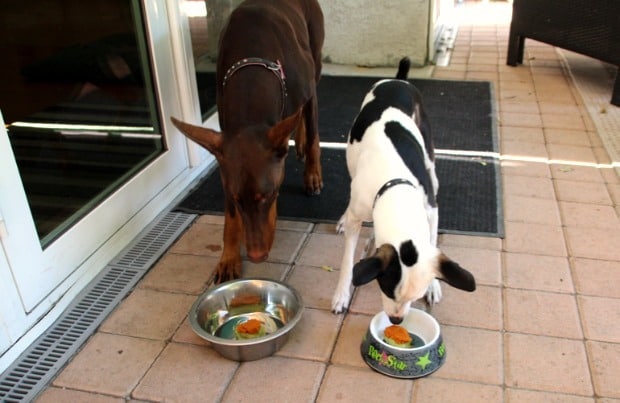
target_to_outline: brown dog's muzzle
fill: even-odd
[[[276,216],[276,203],[274,202],[269,210],[261,214],[242,214],[244,224],[245,236],[245,244],[248,259],[254,263],[260,263],[265,261],[268,257],[275,237]]]

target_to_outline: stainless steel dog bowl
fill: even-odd
[[[291,287],[281,282],[265,279],[241,279],[223,283],[204,292],[193,305],[189,314],[190,323],[194,331],[201,337],[210,342],[214,349],[226,358],[237,361],[251,361],[272,355],[284,345],[288,338],[288,333],[300,320],[304,307],[300,295]],[[236,340],[233,333],[237,324],[252,318],[261,320],[265,325],[266,335],[254,339]]]
[[[383,311],[372,318],[367,332],[362,341],[360,351],[365,362],[373,369],[383,374],[398,378],[417,378],[425,376],[435,371],[445,362],[446,350],[438,322],[430,315],[422,310],[411,308],[409,312],[400,325],[406,329],[414,338],[413,348],[400,348],[392,346],[383,341],[383,330],[391,324],[388,317]]]

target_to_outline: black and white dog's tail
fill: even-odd
[[[408,57],[404,57],[400,60],[398,70],[396,77],[396,79],[403,80],[407,80],[410,67],[410,60]]]

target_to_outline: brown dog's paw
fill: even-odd
[[[323,187],[323,182],[320,173],[315,173],[313,174],[306,174],[304,178],[305,187],[306,189],[306,193],[311,196],[320,194]]]
[[[241,278],[241,262],[228,262],[220,261],[216,270],[214,278],[214,284],[219,284],[224,282]]]

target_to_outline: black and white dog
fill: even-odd
[[[382,293],[383,308],[392,323],[400,323],[408,311],[410,303],[426,295],[427,300],[431,305],[441,300],[441,288],[437,279],[443,280],[452,286],[467,291],[475,291],[475,280],[472,274],[452,261],[437,248],[438,210],[436,199],[438,184],[434,166],[434,152],[430,129],[423,107],[420,92],[407,80],[410,64],[409,58],[402,58],[396,78],[378,81],[366,96],[350,131],[346,153],[347,166],[351,177],[351,194],[348,206],[338,224],[338,232],[344,231],[346,240],[338,284],[332,302],[333,313],[341,313],[347,309],[350,298],[350,285],[359,286],[377,279]],[[355,249],[363,222],[373,222],[376,252],[353,266]]]

